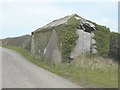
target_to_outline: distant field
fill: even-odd
[[[18,52],[22,55],[28,60],[36,65],[52,72],[61,76],[69,79],[74,82],[76,82],[84,87],[101,87],[114,88],[118,88],[118,67],[117,62],[114,62],[110,59],[100,57],[96,56],[86,55],[82,55],[76,58],[69,64],[68,63],[55,65],[53,63],[46,60],[42,60],[33,56],[27,51],[17,47],[9,46],[5,46],[3,47],[8,48],[14,50]]]

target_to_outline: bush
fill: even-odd
[[[76,27],[75,29],[74,25],[62,25],[56,28],[58,37],[58,42],[59,40],[58,45],[62,55],[63,61],[64,62],[69,62],[70,53],[71,53],[76,44],[76,40],[78,39],[78,35],[76,33],[76,29],[75,31]]]
[[[120,55],[120,52],[119,54],[120,50],[120,46],[119,48],[120,42],[120,41],[117,40],[120,40],[120,34],[118,33],[111,32],[110,35],[110,46],[109,44],[110,48],[109,53],[109,57],[113,58],[117,60],[118,60],[118,59]]]
[[[109,50],[109,46],[110,42],[109,43],[110,36],[110,32],[109,28],[107,28],[104,26],[102,26],[95,24],[96,30],[94,33],[95,33],[95,37],[94,37],[96,41],[97,50],[99,55],[105,57],[109,56],[108,55]]]

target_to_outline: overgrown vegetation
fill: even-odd
[[[70,62],[69,57],[70,57],[70,53],[71,53],[76,44],[76,40],[78,39],[78,35],[76,34],[76,30],[75,30],[77,26],[78,26],[80,22],[73,17],[72,18],[68,20],[68,24],[66,25],[60,25],[56,27],[55,28],[56,32],[57,30],[58,40],[59,41],[58,44],[59,48],[61,52],[63,60],[63,62]]]
[[[88,55],[81,55],[81,56],[76,58],[69,64],[65,63],[63,64],[59,64],[55,66],[54,65],[53,63],[46,60],[42,60],[33,56],[27,51],[23,49],[17,47],[9,46],[5,46],[5,47],[16,51],[23,55],[26,59],[40,67],[41,67],[54,73],[69,79],[73,81],[78,83],[79,84],[84,86],[82,87],[102,87],[117,88],[118,86],[118,68],[117,63],[114,63],[110,58],[109,60],[101,57],[92,57]]]
[[[94,33],[95,33],[95,37],[94,37],[96,41],[97,50],[99,55],[105,57],[109,56],[108,55],[109,50],[110,38],[110,32],[109,28],[104,27],[106,26],[100,26],[102,25],[95,24],[96,30]]]
[[[110,35],[110,43],[109,48],[110,46],[109,52],[109,56],[110,58],[114,58],[114,59],[118,60],[120,56],[120,33],[111,32]]]
[[[111,87],[115,86],[118,87],[118,63],[114,62],[112,59],[99,57],[97,56],[93,57],[92,55],[92,57],[89,55],[83,55],[81,56],[80,56],[74,59],[72,63],[73,66],[76,67],[77,72],[76,70],[77,73],[78,71],[78,75],[79,77],[78,80],[80,80],[79,78],[81,78],[81,77],[84,78],[85,81],[89,81],[87,82],[89,85],[90,81],[92,83],[94,83],[93,86],[94,86],[95,82],[97,85],[99,82],[98,88],[100,84],[100,87]]]
[[[69,25],[76,28],[76,27],[80,25],[80,20],[78,20],[74,17],[72,17],[67,21],[67,25]]]
[[[96,41],[97,50],[99,55],[105,57],[109,57],[115,59],[113,60],[118,60],[120,56],[120,52],[119,54],[120,50],[120,40],[119,42],[120,38],[120,33],[110,32],[109,28],[107,28],[104,26],[99,25],[94,23],[96,28],[96,31],[93,33],[95,33],[95,37],[94,37]]]

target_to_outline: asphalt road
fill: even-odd
[[[24,58],[23,56],[16,52],[8,49],[3,48],[0,48],[0,50],[2,49],[2,88],[80,88],[80,86],[72,82],[71,82],[68,80],[56,75],[33,64]]]

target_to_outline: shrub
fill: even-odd
[[[76,30],[76,25],[78,25],[78,21],[74,18],[72,16],[72,18],[68,20],[68,24],[66,25],[60,25],[54,29],[57,31],[58,39],[59,42],[58,43],[59,48],[61,52],[63,60],[63,62],[69,62],[70,53],[71,53],[76,44],[76,40],[78,39],[78,34],[77,36],[76,32],[75,28]]]
[[[117,60],[118,60],[118,59],[120,55],[120,52],[119,54],[120,50],[120,46],[119,48],[120,42],[120,41],[117,40],[120,40],[120,34],[118,33],[111,32],[110,35],[110,46],[109,44],[110,48],[109,53],[109,57],[113,58]]]
[[[95,24],[96,30],[94,33],[95,33],[95,37],[94,37],[96,41],[96,43],[98,54],[104,57],[107,57],[108,55],[109,50],[109,46],[110,42],[109,43],[110,36],[110,32],[109,28],[107,28],[104,26],[99,25]]]

